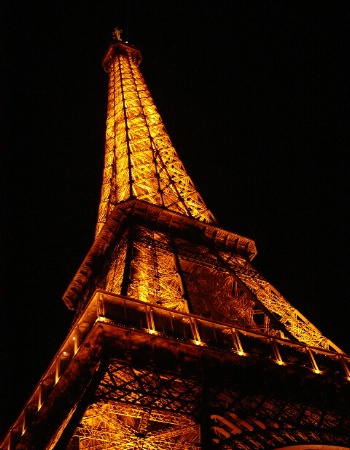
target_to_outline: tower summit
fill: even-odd
[[[133,199],[138,199],[207,223],[216,223],[214,217],[205,204],[187,173],[173,146],[138,66],[142,58],[139,50],[121,41],[121,31],[117,29],[114,33],[114,38],[103,60],[103,67],[109,75],[108,100],[104,171],[97,229],[98,233],[116,204]]]
[[[71,330],[0,446],[0,450],[123,449],[181,450],[238,449],[242,450],[350,448],[350,357],[344,353],[286,300],[251,264],[257,250],[252,240],[220,228],[191,181],[172,144],[139,69],[141,58],[139,50],[121,40],[121,30],[117,31],[102,63],[109,76],[105,156],[101,197],[95,241],[62,298],[68,307],[76,312]]]

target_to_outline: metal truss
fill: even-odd
[[[117,448],[123,450],[135,449],[154,450],[197,450],[200,443],[200,426],[195,417],[198,413],[198,399],[200,395],[200,383],[193,379],[184,379],[175,374],[161,374],[149,367],[136,369],[128,364],[112,359],[95,395],[95,401],[88,407],[78,427],[72,440],[71,449],[74,442],[79,441],[79,449],[112,449]]]
[[[124,236],[113,255],[105,284],[102,288],[112,293],[118,294],[122,293],[123,278],[128,281],[123,294],[139,300],[160,305],[177,311],[188,312],[229,323],[235,326],[247,328],[272,336],[295,339],[312,347],[334,350],[341,353],[340,349],[324,335],[294,307],[266,280],[260,275],[246,259],[228,252],[218,251],[209,245],[194,244],[176,237],[169,233],[157,231],[149,227],[134,224],[129,227],[129,237]]]
[[[128,237],[129,231],[128,231],[123,234],[121,239],[114,250],[108,267],[108,271],[105,279],[103,283],[103,287],[107,290],[114,293],[119,294],[121,293],[121,288],[123,281],[125,270],[125,263],[127,256]]]
[[[271,335],[278,334],[270,322],[269,318],[259,307],[254,296],[238,277],[228,271],[226,267],[204,246],[194,246],[174,238],[170,234],[152,230],[144,226],[131,225],[128,232],[117,246],[110,263],[109,269],[103,289],[116,294],[122,294],[123,279],[127,279],[127,285],[123,294],[139,300],[163,306],[177,311],[188,312],[190,303],[191,310],[196,314],[227,322],[237,326],[245,327]]]
[[[198,414],[198,403],[197,401],[200,390],[201,382],[195,377],[182,378],[176,373],[159,373],[149,364],[144,367],[138,368],[132,367],[129,363],[112,360],[104,377],[99,386],[96,396],[100,401],[122,401],[142,406],[148,408],[156,408],[159,410],[171,411],[184,414]]]
[[[113,448],[117,439],[142,447],[146,441],[155,448],[191,448],[201,430],[201,448],[240,448],[252,450],[275,448],[271,443],[285,445],[295,442],[288,436],[295,435],[299,444],[321,442],[344,446],[350,434],[350,421],[348,403],[349,357],[249,331],[211,320],[118,295],[97,291],[76,323],[5,440],[1,450],[25,450],[29,448],[47,449]],[[50,446],[36,445],[44,438],[36,433],[36,425],[41,419],[45,430],[51,429]],[[74,434],[69,447],[56,447],[62,436],[66,442]],[[57,417],[63,405],[65,415]],[[17,442],[23,438],[24,444],[17,447]],[[186,436],[186,443],[178,436]]]
[[[291,445],[316,444],[350,446],[348,437],[349,421],[342,422],[341,417],[327,409],[276,396],[267,389],[259,393],[245,384],[241,385],[235,380],[229,380],[221,375],[211,381],[205,377],[190,378],[179,372],[173,373],[161,372],[150,363],[137,368],[128,362],[112,359],[90,405],[85,412],[67,450],[73,450],[73,444],[79,442],[79,449],[120,449],[175,450],[216,449],[263,450]],[[262,385],[267,380],[261,379]]]
[[[108,54],[108,61],[104,65],[109,74],[108,107],[107,113],[105,159],[101,198],[97,229],[97,234],[112,210],[117,203],[134,198],[140,199],[205,222],[216,222],[214,217],[205,204],[187,173],[171,142],[145,82],[138,67],[139,62],[135,55],[137,51],[131,47],[121,43],[112,45]]]
[[[143,227],[138,227],[138,234],[133,247],[133,255],[131,265],[131,281],[128,292],[128,296],[152,303],[156,303],[175,310],[188,312],[187,302],[184,298],[184,290],[174,254],[174,251],[165,250],[163,246],[156,245],[159,241],[170,247],[169,239],[164,233],[156,232]]]
[[[297,340],[313,347],[329,349],[342,353],[342,350],[326,337],[278,292],[267,280],[263,278],[247,260],[237,255],[227,252],[218,251],[209,247],[194,245],[190,243],[178,242],[178,250],[187,277],[187,281],[193,287],[187,286],[194,310],[196,314],[206,313],[217,320],[223,320],[252,328],[273,336],[280,335],[288,338],[288,332]],[[196,309],[195,304],[203,303],[210,297],[210,306],[201,310]],[[280,325],[279,331],[275,330],[277,321]],[[270,320],[274,318],[274,323]]]
[[[311,444],[341,446],[346,449],[350,444],[347,430],[349,423],[343,424],[343,431],[340,432],[339,422],[341,423],[337,414],[331,413],[314,406],[303,403],[290,402],[286,399],[277,399],[267,395],[238,394],[237,391],[229,391],[222,390],[214,399],[213,408],[216,412],[211,415],[213,436],[213,448],[223,449],[260,450],[283,447],[293,445],[302,445]]]
[[[220,257],[243,283],[266,308],[297,340],[313,347],[318,347],[326,349],[331,349],[336,351],[342,353],[342,350],[326,337],[309,321],[295,308],[266,280],[244,259],[224,252],[220,252]]]
[[[103,63],[109,77],[105,162],[95,242],[65,295],[65,302],[78,312],[69,334],[17,420],[0,446],[0,450],[54,449],[135,450],[262,450],[309,444],[349,447],[350,423],[346,382],[350,381],[349,358],[314,326],[250,265],[250,261],[256,253],[253,241],[217,228],[215,219],[200,197],[174,149],[139,69],[140,55],[136,49],[119,41],[111,45]]]
[[[179,311],[188,312],[188,306],[184,294],[184,288],[180,273],[180,269],[168,236],[166,234],[154,231],[141,226],[132,226],[117,247],[112,257],[104,288],[112,293],[118,294],[122,293],[142,301],[156,304]],[[123,290],[123,280],[125,280],[124,293]]]
[[[86,412],[80,426],[77,430],[75,437],[79,439],[79,449],[113,449],[117,448],[122,450],[131,449],[159,450],[164,449],[181,449],[195,450],[199,448],[195,444],[200,441],[199,432],[199,425],[189,418],[164,411],[161,413],[144,408],[109,402],[110,403],[96,403],[90,406]]]
[[[197,266],[191,271],[186,263],[185,276],[174,254],[174,247],[166,235],[153,232],[144,228],[129,253],[130,267],[125,268],[129,273],[129,282],[121,272],[121,256],[112,262],[106,289],[145,301],[154,302],[179,311],[188,311],[188,301],[197,314],[208,313],[202,305],[199,309],[197,303],[203,302],[210,291],[211,301],[210,313],[216,318],[260,330],[267,334],[294,338],[311,346],[341,351],[298,311],[244,259],[227,252],[213,252],[206,249],[197,249],[195,259],[201,258],[202,263],[210,261],[221,270],[226,269],[226,275],[220,275],[217,271]],[[145,82],[139,69],[140,55],[136,49],[119,41],[111,45],[103,64],[109,75],[109,81],[105,160],[97,234],[115,206],[127,200],[136,199],[157,205],[167,210],[197,219],[204,222],[216,222],[200,197],[173,147]],[[206,295],[200,299],[203,288],[200,284],[206,284]],[[184,255],[186,248],[184,244],[185,250],[178,246],[178,253]],[[187,273],[188,286],[183,285]],[[123,278],[128,288],[122,286]]]

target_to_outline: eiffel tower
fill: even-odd
[[[251,263],[257,251],[253,240],[220,228],[189,177],[172,144],[140,71],[141,54],[138,49],[122,41],[119,29],[115,30],[114,38],[103,60],[103,67],[109,75],[108,102],[104,170],[95,241],[62,298],[67,307],[75,311],[75,317],[69,333],[20,414],[0,445],[0,450],[81,449],[184,449],[188,450],[203,449],[350,449],[350,357],[326,337],[255,270]]]

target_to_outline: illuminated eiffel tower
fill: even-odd
[[[1,450],[26,449],[142,449],[146,450],[181,449],[350,449],[350,357],[346,355],[286,300],[250,263],[256,253],[254,241],[220,228],[199,194],[174,149],[139,69],[141,58],[139,50],[121,40],[117,29],[102,66],[109,74],[108,106],[105,160],[101,197],[95,241],[64,295],[66,306],[77,311],[70,332],[1,445]]]

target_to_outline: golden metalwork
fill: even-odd
[[[138,66],[138,52],[125,44],[119,43],[112,45],[106,57],[104,65],[109,74],[108,103],[106,133],[105,162],[97,229],[98,233],[116,204],[134,198],[158,205],[171,211],[177,212],[202,221],[215,223],[214,217],[205,204],[187,173],[173,146]]]
[[[136,449],[138,445],[154,449],[192,449],[195,442],[198,448],[203,436],[199,437],[201,411],[206,397],[213,411],[207,426],[213,431],[212,444],[223,442],[230,448],[269,448],[279,442],[285,444],[293,442],[291,435],[300,443],[307,443],[311,432],[319,439],[327,439],[326,443],[346,442],[350,420],[344,413],[332,411],[331,405],[326,404],[326,412],[318,406],[295,402],[293,393],[290,399],[275,399],[271,390],[276,380],[263,370],[257,378],[256,365],[259,360],[266,371],[270,364],[291,370],[294,374],[304,370],[309,381],[313,373],[329,389],[328,379],[349,380],[350,357],[339,353],[309,348],[304,344],[296,343],[224,324],[125,297],[97,291],[92,297],[25,406],[22,413],[0,447],[1,450],[36,448],[54,449],[71,422],[76,423],[65,449],[74,450],[80,448],[111,449],[118,440],[127,448]],[[25,442],[20,446],[15,446],[19,436],[26,438],[37,421],[58,421],[57,430],[48,445],[32,447]],[[200,367],[203,363],[202,352],[208,350],[207,359],[215,352],[215,359],[238,360],[233,366],[228,364],[222,372],[215,372],[214,383],[205,382]],[[79,422],[74,418],[82,393],[79,387],[87,371],[99,381]],[[243,391],[236,385],[241,369],[252,361],[253,373],[244,385]],[[111,357],[106,368],[98,359],[99,348],[109,348],[109,354],[117,353],[124,357],[120,360]],[[265,393],[249,392],[249,382],[263,383],[263,376],[268,385]],[[50,413],[57,403],[60,408],[68,403],[70,410],[61,420],[57,418],[57,410]],[[182,347],[183,360],[175,355],[182,344],[188,346],[188,352]],[[170,353],[172,371],[165,370]],[[339,441],[334,431],[344,427],[344,431],[339,433]],[[287,371],[282,378],[283,390],[286,382]],[[238,378],[230,372],[237,366]],[[339,397],[343,409],[346,398]],[[186,368],[187,356],[192,370]],[[98,376],[99,365],[102,369],[102,378]],[[232,386],[227,385],[226,374]],[[185,371],[176,365],[184,365]],[[153,362],[158,358],[160,365]],[[257,447],[251,444],[256,441]]]
[[[112,359],[109,365],[108,370],[102,380],[96,394],[97,401],[90,406],[85,413],[80,425],[71,441],[79,440],[79,449],[110,449],[116,446],[120,449],[136,449],[141,448],[150,450],[177,449],[196,450],[200,441],[200,430],[199,425],[192,417],[195,399],[198,394],[198,382],[191,380],[185,382],[176,376],[169,374],[159,374],[149,368],[137,369]]]
[[[350,416],[346,394],[350,377],[350,358],[316,328],[249,264],[257,252],[251,240],[219,228],[185,170],[171,142],[139,69],[141,55],[139,51],[121,41],[121,30],[115,29],[113,42],[102,63],[109,76],[105,161],[95,242],[66,292],[64,300],[69,308],[76,310],[76,318],[66,339],[2,444],[0,450],[53,449],[190,450],[214,448],[257,450],[318,443],[347,449],[350,427]],[[318,386],[327,386],[324,394],[327,401],[318,401]],[[312,383],[312,390],[305,389],[306,383]],[[303,395],[304,390],[310,398],[310,403]]]
[[[199,426],[189,417],[172,412],[160,411],[110,401],[106,403],[98,402],[88,408],[81,423],[81,427],[77,429],[75,437],[79,442],[79,449],[112,449],[117,448],[121,450],[133,449],[158,450],[166,449],[197,450],[200,441]]]
[[[177,270],[174,253],[166,249],[157,246],[157,242],[167,243],[168,239],[165,234],[148,230],[141,226],[138,231],[141,235],[137,243],[136,241],[133,250],[133,258],[131,266],[131,281],[128,293],[130,297],[139,299],[143,301],[154,303],[176,310],[188,312],[188,307],[183,295],[184,294],[180,277]]]
[[[137,50],[121,42],[111,46],[104,63],[109,75],[108,106],[107,118],[105,163],[97,229],[98,233],[115,206],[119,203],[136,198],[205,222],[215,222],[214,217],[205,205],[186,172],[172,144],[139,69],[138,64]],[[232,295],[223,295],[223,286],[238,280],[245,293],[244,297],[245,307],[236,308],[236,318],[227,313],[223,320],[233,319],[247,325],[247,309],[249,309],[250,323],[254,328],[254,317],[260,314],[265,324],[259,328],[268,333],[271,328],[270,318],[255,306],[256,299],[297,339],[310,345],[342,351],[330,341],[265,280],[251,267],[247,268],[247,262],[240,263],[236,255],[222,253],[220,257],[230,266],[235,276],[230,278],[226,275],[220,282],[218,274],[206,270],[201,282],[216,287],[216,294],[212,292],[211,299],[226,296],[229,310]],[[165,306],[184,311],[188,310],[182,283],[175,264],[172,251],[160,251],[152,237],[148,246],[138,243],[134,245],[130,286],[126,294],[138,299],[157,302]],[[120,272],[120,264],[113,260],[110,277],[115,279],[116,270]],[[168,240],[164,234],[155,239],[164,243]],[[119,289],[112,289],[111,292],[120,293]],[[120,288],[122,283],[121,274],[119,278]],[[203,268],[198,267],[197,271],[203,272]],[[215,310],[212,304],[210,310]]]
[[[342,353],[341,349],[329,339],[324,336],[320,331],[295,308],[266,280],[249,264],[241,258],[221,252],[220,255],[230,266],[233,272],[238,278],[249,290],[272,314],[297,340],[310,346],[333,350]]]

